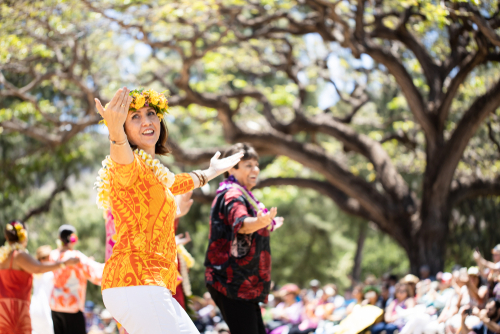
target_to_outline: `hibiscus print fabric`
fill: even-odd
[[[251,205],[238,188],[231,188],[218,194],[213,203],[211,213],[209,242],[205,262],[206,269],[205,276],[206,283],[229,298],[255,302],[266,302],[270,289],[271,271],[270,235],[269,230],[265,228],[251,234],[238,234],[245,218],[254,216]]]
[[[68,313],[76,313],[79,311],[84,311],[84,307],[87,287],[87,280],[92,282],[93,284],[100,285],[102,279],[104,264],[96,262],[77,250],[68,250],[62,253],[57,249],[50,252],[50,260],[55,262],[58,261],[65,261],[71,258],[76,257],[80,259],[80,264],[74,266],[70,266],[54,271],[54,286],[50,300],[50,306],[53,311]]]

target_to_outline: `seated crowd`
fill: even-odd
[[[426,265],[421,268],[419,277],[409,274],[401,278],[389,274],[379,279],[371,275],[361,284],[356,284],[341,295],[334,284],[321,285],[319,281],[312,279],[308,289],[300,289],[297,285],[289,283],[281,287],[275,287],[266,304],[261,305],[263,318],[269,334],[288,334],[311,333],[324,334],[345,333],[430,334],[460,334],[475,333],[479,334],[500,333],[500,253],[500,244],[492,250],[495,263],[484,260],[478,252],[473,253],[478,265],[470,268],[456,267],[450,272],[438,273],[434,278]],[[195,323],[201,333],[230,333],[208,292],[202,297],[194,297],[192,306],[196,319]]]

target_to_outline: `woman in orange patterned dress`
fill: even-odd
[[[98,205],[104,209],[111,209],[115,220],[117,239],[111,256],[105,265],[102,282],[103,301],[106,307],[130,334],[183,333],[199,333],[189,317],[172,296],[176,289],[177,275],[176,245],[174,231],[174,219],[177,207],[173,196],[182,194],[202,185],[233,167],[242,157],[241,153],[220,160],[218,152],[211,160],[208,170],[174,175],[156,159],[154,155],[166,155],[169,151],[166,145],[168,133],[163,119],[168,107],[166,96],[152,90],[130,91],[124,87],[117,92],[105,109],[96,98],[96,106],[109,130],[110,156],[103,161],[98,180]]]
[[[74,265],[79,263],[78,259],[72,258],[63,262],[59,261],[55,263],[41,263],[32,257],[24,251],[27,244],[28,238],[27,232],[24,223],[17,221],[12,221],[5,226],[4,235],[7,241],[5,246],[0,247],[0,334],[31,334],[30,301],[33,278],[33,274],[39,274],[55,270],[68,265]]]

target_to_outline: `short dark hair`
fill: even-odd
[[[25,230],[26,228],[26,226],[24,222],[17,220],[13,220],[6,225],[4,229],[5,236],[8,242],[19,242],[19,237],[15,228],[7,228],[8,224],[9,225],[12,227],[14,227],[15,223],[18,223],[22,225]]]
[[[162,155],[166,155],[171,152],[169,148],[168,148],[166,144],[168,139],[168,129],[166,125],[166,121],[162,120],[160,120],[160,135],[158,140],[155,146],[155,154]],[[132,145],[134,144],[130,143],[130,147],[134,150],[138,148],[137,145]]]
[[[63,244],[66,245],[70,243],[70,238],[73,233],[76,233],[76,229],[72,226],[67,224],[63,224],[59,229],[59,236]]]
[[[244,156],[242,157],[241,161],[244,161],[254,159],[258,161],[259,160],[259,156],[254,148],[250,145],[246,143],[236,143],[230,147],[225,151],[223,156],[224,158],[232,155],[242,151],[244,152]],[[229,173],[225,172],[223,177],[228,178],[229,177]],[[239,162],[238,164],[233,167],[236,169],[238,169]]]

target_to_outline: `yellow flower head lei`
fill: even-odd
[[[9,223],[6,227],[7,231],[10,231],[15,230],[18,238],[18,242],[22,243],[22,242],[26,240],[27,236],[27,232],[26,230],[21,223],[20,223],[16,221]]]
[[[6,230],[11,231],[15,230],[18,237],[18,241],[12,245],[7,241],[4,246],[0,247],[0,263],[4,262],[8,257],[12,251],[17,250],[24,251],[25,247],[21,243],[26,240],[27,236],[27,231],[20,222],[14,221],[6,225]]]
[[[153,108],[161,121],[168,112],[169,107],[168,104],[168,100],[165,94],[168,91],[164,91],[160,93],[157,92],[152,89],[146,90],[141,88],[141,89],[132,90],[128,95],[134,98],[130,105],[129,111],[136,111],[144,106]],[[101,120],[99,124],[103,124],[107,125],[105,120]],[[109,104],[109,103],[105,105],[105,110]]]

